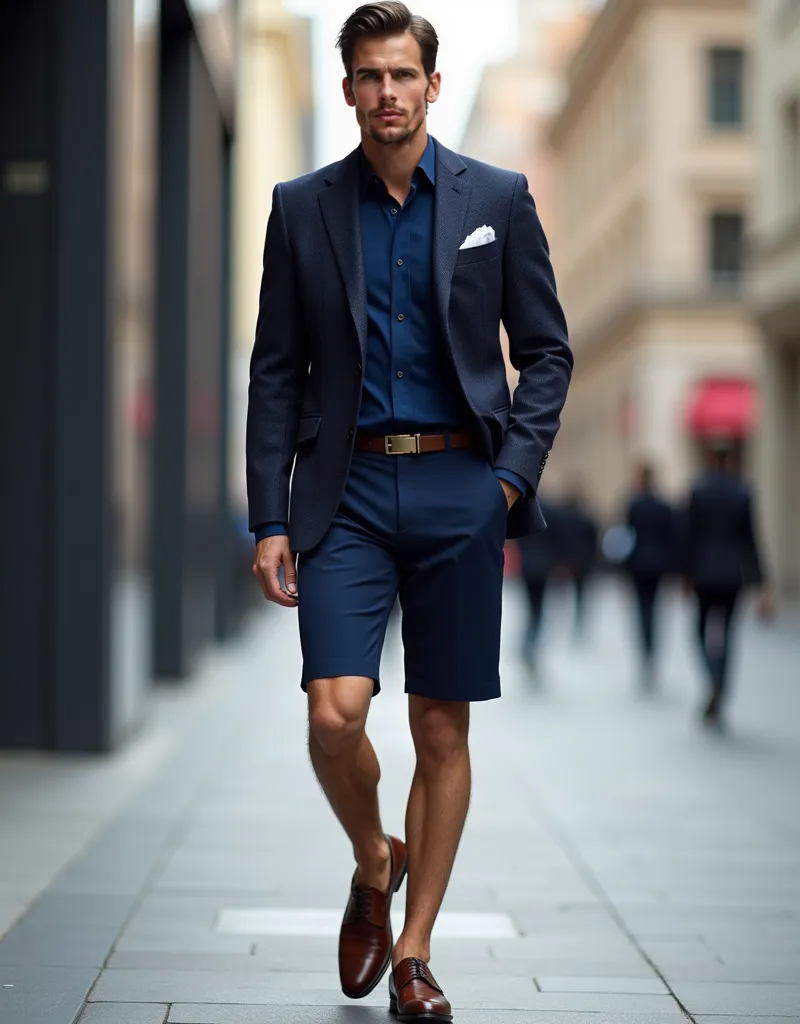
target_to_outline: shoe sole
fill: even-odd
[[[437,1021],[449,1024],[453,1021],[453,1016],[449,1014],[444,1014],[428,1013],[408,1015],[399,1014],[396,1000],[390,996],[390,1013],[394,1015],[400,1024],[414,1024],[418,1021]]]
[[[369,987],[356,993],[348,991],[342,987],[343,994],[348,998],[354,1000],[362,999],[371,994],[384,977],[392,961],[393,943],[393,936],[388,954],[376,977]],[[403,869],[394,890],[393,896],[398,892],[406,878],[407,874],[407,863]]]

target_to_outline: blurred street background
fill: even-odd
[[[547,235],[576,358],[573,385],[540,491],[552,530],[527,545],[507,545],[502,699],[473,711],[475,798],[431,964],[446,979],[458,1021],[564,1024],[800,1021],[800,242],[800,1],[779,0],[418,0],[439,33],[443,94],[429,116],[430,133],[452,149],[526,174]],[[336,33],[356,0],[21,0],[0,5],[0,438],[4,479],[0,532],[5,541],[0,632],[0,1024],[310,1024],[388,1021],[382,985],[365,1005],[347,1006],[337,986],[335,940],[350,873],[348,851],[308,766],[295,617],[264,602],[251,570],[244,476],[244,421],[265,231],[273,184],[339,159],[358,144],[357,126],[341,95]],[[698,622],[697,569],[685,544],[692,488],[723,466],[749,496],[755,548],[728,636],[725,619]],[[399,831],[411,764],[397,619],[386,641],[384,691],[372,710],[370,730],[383,763],[386,826]],[[637,564],[645,523],[667,523],[655,563]],[[707,701],[725,674],[724,715]]]

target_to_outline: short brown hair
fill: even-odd
[[[360,6],[344,23],[337,39],[337,46],[340,50],[348,79],[352,82],[353,74],[352,62],[356,43],[360,39],[369,37],[378,38],[410,32],[420,46],[424,71],[429,79],[435,71],[439,44],[438,37],[432,25],[420,16],[412,14],[406,5],[398,0],[381,0]]]

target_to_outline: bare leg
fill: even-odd
[[[380,765],[365,731],[365,725],[373,690],[373,680],[357,677],[315,680],[309,684],[309,752],[316,776],[333,810],[350,840],[358,867],[360,884],[384,891],[388,891],[390,876],[390,852],[381,824],[378,800]]]
[[[405,926],[395,945],[394,964],[410,955],[429,962],[431,933],[449,881],[470,802],[471,773],[468,743],[469,703],[438,702],[411,695],[409,702],[411,729],[417,756],[417,764],[409,798],[406,820],[406,837],[409,867]]]

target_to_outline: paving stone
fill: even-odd
[[[79,1020],[78,1024],[165,1024],[169,1007],[165,1004],[125,1003],[90,1003]]]
[[[106,970],[93,991],[92,999],[100,1001],[195,1002],[280,1005],[291,1006],[300,1002],[311,1005],[347,1005],[348,1000],[341,994],[337,974],[287,974],[273,973],[260,976],[242,972],[222,973]],[[627,1013],[680,1013],[678,1006],[669,996],[643,994],[575,993],[539,993],[531,978],[494,976],[464,977],[454,976],[440,978],[454,1007],[498,1009],[584,1010]],[[367,1005],[386,1005],[386,989],[382,983],[367,999]]]
[[[800,1024],[800,1016],[794,1017],[789,1017],[783,1016],[779,1017],[771,1016],[767,1017],[761,1016],[710,1016],[703,1015],[695,1017],[696,1024]]]
[[[97,975],[97,971],[90,968],[75,968],[24,966],[0,966],[0,1023],[9,1024],[73,1024]]]
[[[84,927],[77,920],[69,931],[48,932],[19,925],[12,929],[0,945],[0,965],[38,965],[52,967],[90,967],[100,970],[119,930],[115,927]]]
[[[167,1024],[388,1024],[391,1020],[385,1008],[361,1006],[350,1003],[346,1006],[322,1006],[300,1005],[295,1007],[270,1005],[248,1006],[181,1004],[172,1007]],[[681,1019],[672,1014],[651,1014],[635,1012],[631,1015],[605,1012],[587,1013],[494,1010],[488,1009],[459,1009],[456,1024],[676,1024]],[[785,1024],[774,1019],[772,1024]],[[756,1020],[753,1024],[766,1024]]]
[[[290,967],[274,967],[263,959],[258,959],[252,955],[250,951],[239,953],[172,953],[150,951],[146,952],[115,952],[109,957],[107,965],[108,969],[141,970],[159,970],[178,971],[182,970],[223,972],[244,970],[263,971],[278,969],[290,970]],[[307,966],[303,970],[314,970]]]
[[[77,895],[51,891],[46,893],[0,942],[0,964],[9,964],[78,967],[85,966],[101,967],[133,902],[132,897],[116,895]]]
[[[800,978],[800,969],[797,956],[790,962],[777,960],[775,963],[754,961],[746,964],[697,964],[669,965],[660,971],[671,985],[683,982],[768,983],[780,984],[797,983]]]
[[[727,1014],[742,1014],[782,1016],[800,1016],[800,984],[792,984],[676,982],[672,987],[675,994],[692,1014],[722,1015]]]
[[[537,985],[542,992],[550,992],[563,993],[567,992],[590,993],[644,994],[668,994],[668,989],[660,979],[654,975],[648,978],[602,977],[549,977],[536,975],[535,980]]]
[[[192,933],[189,929],[178,933],[159,931],[143,931],[126,934],[114,944],[117,952],[131,952],[188,954],[192,953],[207,954],[225,954],[250,955],[253,947],[252,939],[236,936],[220,936],[212,934]]]

